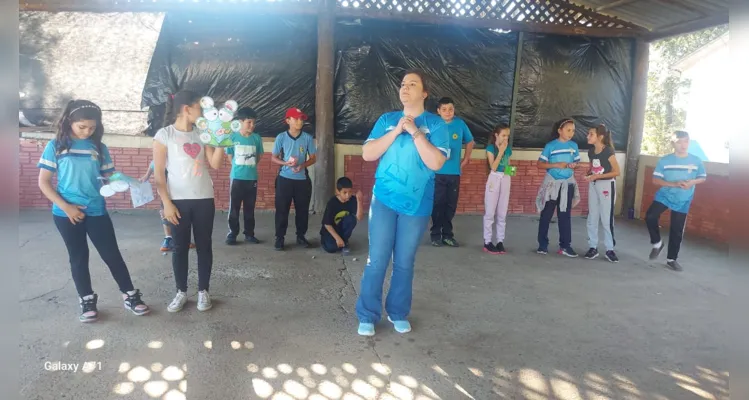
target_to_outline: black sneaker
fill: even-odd
[[[302,246],[306,248],[310,248],[311,246],[310,242],[303,236],[297,236],[297,244]]]
[[[506,254],[506,251],[504,247],[502,242],[498,242],[495,246],[496,250],[499,254]]]
[[[280,251],[284,250],[284,238],[280,237],[277,237],[275,241],[274,248],[276,251]]]
[[[228,245],[237,245],[236,236],[230,233],[229,233],[226,238],[225,243]]]
[[[460,246],[458,242],[453,238],[444,238],[442,241],[442,243],[450,247],[454,247],[456,248]]]
[[[654,260],[657,259],[663,249],[665,245],[661,240],[660,246],[658,247],[654,247],[651,251],[649,257],[650,260]]]
[[[544,247],[539,247],[536,252],[538,254],[543,255],[547,255],[548,253],[548,249]]]
[[[486,243],[483,248],[483,251],[487,253],[495,255],[500,253],[496,250],[496,246],[492,243]]]
[[[605,258],[609,261],[613,263],[618,263],[619,261],[619,260],[615,252],[613,251],[607,251],[605,254]]]
[[[575,258],[579,256],[578,255],[571,247],[566,247],[568,248],[560,248],[558,252],[558,254],[566,256],[571,258]]]
[[[81,313],[79,317],[79,321],[86,323],[91,322],[95,322],[98,318],[98,312],[97,308],[98,294],[93,294],[89,296],[84,296],[89,298],[80,298]]]
[[[598,257],[599,256],[599,252],[594,248],[590,248],[587,252],[584,257],[587,259],[594,259]]]
[[[249,235],[245,235],[245,242],[247,242],[253,244],[259,244],[260,242],[255,236]]]
[[[674,271],[681,271],[683,270],[680,264],[675,260],[667,260],[667,261],[666,265],[669,266],[667,267]]]
[[[150,308],[143,302],[141,298],[142,294],[137,288],[132,295],[128,293],[123,294],[124,298],[124,304],[125,308],[131,311],[136,315],[144,315],[150,313]]]
[[[443,245],[443,243],[441,239],[437,238],[438,239],[432,239],[431,241],[431,245],[435,247],[442,247]]]

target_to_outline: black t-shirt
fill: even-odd
[[[334,227],[344,217],[348,215],[356,215],[357,209],[357,198],[352,196],[346,203],[343,203],[334,195],[327,204],[322,220],[321,234],[327,231],[324,225],[330,225]]]
[[[595,175],[599,175],[609,173],[613,170],[609,159],[614,153],[613,149],[607,145],[599,154],[595,154],[595,148],[589,149],[588,154],[590,160],[591,166],[591,172]]]

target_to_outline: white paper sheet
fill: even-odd
[[[154,200],[152,185],[147,181],[142,183],[139,182],[135,183],[131,183],[130,188],[131,198],[134,209],[146,204]]]

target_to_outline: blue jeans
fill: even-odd
[[[360,295],[356,305],[357,317],[361,323],[376,323],[381,319],[383,286],[386,274],[391,258],[393,259],[393,268],[389,292],[387,296],[385,307],[390,318],[395,321],[407,319],[411,309],[415,256],[422,238],[427,228],[430,216],[411,216],[398,213],[385,205],[373,197],[369,213],[369,257],[362,277]]]
[[[543,249],[548,250],[549,241],[548,234],[550,223],[555,211],[557,212],[559,233],[559,244],[560,248],[565,249],[571,246],[572,235],[571,230],[571,216],[572,202],[574,195],[574,185],[568,185],[567,211],[562,212],[559,208],[559,200],[551,200],[546,202],[544,208],[541,213],[538,232],[538,239],[539,247]],[[561,196],[561,187],[560,192],[559,196]]]
[[[340,222],[333,227],[336,232],[343,240],[347,247],[350,238],[357,224],[357,220],[356,216],[349,214],[342,218]],[[341,250],[338,246],[333,236],[323,227],[321,231],[321,246],[327,253],[334,253]]]

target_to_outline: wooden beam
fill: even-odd
[[[668,25],[654,29],[652,33],[645,36],[645,39],[650,42],[697,31],[721,25],[727,24],[729,21],[728,12],[704,18],[699,18],[688,21],[681,22]]]
[[[623,215],[627,215],[630,209],[634,209],[636,187],[637,183],[638,167],[644,131],[645,116],[647,97],[648,68],[649,60],[649,44],[640,38],[635,44],[632,97],[630,111],[629,132],[626,156],[626,173],[624,179],[624,188],[622,208]]]
[[[610,3],[595,8],[595,11],[598,12],[616,8],[635,2],[639,1],[641,0],[617,0]]]
[[[586,19],[596,19],[605,22],[614,23],[637,30],[645,30],[645,28],[630,22],[622,20],[618,18],[598,13],[592,9],[577,5],[571,2],[558,2],[552,0],[551,3],[558,8],[563,8],[581,13]]]
[[[648,32],[634,29],[599,28],[576,27],[563,25],[520,22],[486,18],[464,18],[442,17],[434,15],[374,10],[363,10],[347,8],[337,8],[336,15],[341,17],[386,20],[410,23],[460,26],[470,28],[479,28],[498,29],[521,32],[528,32],[577,36],[606,37],[639,37]]]
[[[320,0],[318,18],[318,50],[316,84],[315,111],[316,140],[317,144],[317,161],[314,169],[315,187],[313,191],[314,199],[314,211],[320,213],[324,212],[325,206],[335,192],[335,153],[334,134],[335,130],[334,121],[334,74],[335,56],[334,29],[336,22],[335,9],[337,0]]]

